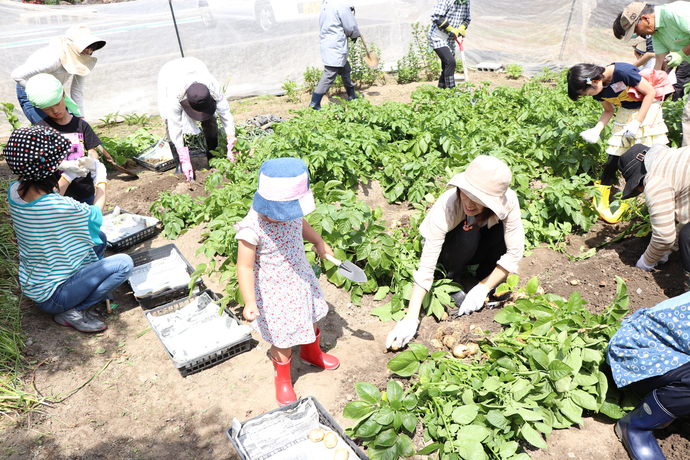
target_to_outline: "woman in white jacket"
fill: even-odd
[[[94,36],[87,26],[74,26],[67,30],[65,35],[54,38],[47,47],[42,48],[33,53],[24,64],[14,70],[10,76],[17,82],[17,96],[22,110],[31,123],[35,125],[47,115],[43,111],[34,107],[28,99],[25,90],[26,83],[32,76],[43,73],[52,75],[59,80],[62,85],[67,88],[67,81],[72,77],[69,95],[79,108],[79,112],[72,115],[84,118],[84,112],[83,91],[86,77],[95,66],[98,59],[92,56],[93,52],[104,47],[107,42]]]

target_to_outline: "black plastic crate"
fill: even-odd
[[[225,345],[211,352],[204,356],[181,364],[173,363],[183,377],[196,373],[225,361],[239,354],[249,351],[251,348],[252,336],[248,335],[247,337],[237,342]],[[209,289],[207,289],[190,298],[185,298],[156,308],[147,312],[146,317],[151,325],[149,316],[160,316],[172,313],[190,304],[197,298],[204,296],[208,296],[214,303],[220,299]],[[239,321],[235,315],[227,305],[223,311],[232,318]],[[174,356],[166,349],[172,361]]]
[[[280,411],[288,411],[292,410],[298,406],[300,402],[307,399],[312,400],[319,414],[319,422],[328,427],[346,442],[360,460],[370,460],[353,441],[344,432],[344,431],[323,407],[314,396],[307,396],[285,406],[273,410],[257,416],[242,423],[243,427],[248,421],[253,420],[264,415]],[[244,454],[240,446],[238,446],[233,438],[232,426],[225,431],[233,446],[242,460],[252,460]]]
[[[185,262],[189,275],[193,274],[195,270],[192,266],[181,253],[174,243],[166,245],[130,255],[133,260],[133,266],[135,267],[160,259],[167,257],[175,250]],[[189,291],[187,286],[176,289],[172,289],[147,297],[141,298],[137,298],[142,308],[149,309],[189,296]],[[196,288],[200,291],[206,288],[201,277],[196,281]]]
[[[121,251],[155,235],[155,234],[160,227],[160,220],[156,224],[146,228],[134,234],[128,236],[116,242],[107,241],[107,243],[109,248],[114,251],[117,252]],[[121,209],[120,214],[134,214]],[[103,215],[105,216],[111,214],[111,210]]]
[[[174,159],[164,161],[157,164],[153,164],[139,158],[139,157],[155,147],[161,140],[156,141],[156,142],[133,157],[133,160],[138,164],[147,169],[157,172],[161,172],[169,170],[175,168],[175,163]]]

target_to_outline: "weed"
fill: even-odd
[[[304,83],[304,89],[309,93],[313,92],[318,84],[322,74],[322,71],[316,67],[308,67],[303,75]]]
[[[536,74],[532,79],[537,82],[546,83],[554,82],[559,78],[559,74],[550,70],[546,65],[540,73]]]
[[[134,114],[128,115],[123,115],[124,123],[130,126],[135,125],[139,125],[144,126],[150,121],[150,117],[145,114],[140,115]]]
[[[505,70],[506,74],[507,77],[511,79],[517,79],[521,76],[523,71],[523,67],[517,64],[512,63],[514,64],[509,64],[507,65]]]
[[[119,111],[116,111],[118,112],[106,114],[104,118],[99,119],[101,122],[103,126],[108,126],[113,125],[118,123],[117,119],[119,115]]]
[[[14,104],[6,102],[0,102],[0,111],[4,112],[7,120],[14,130],[20,128],[20,123],[18,117],[14,113],[15,108]]]
[[[300,103],[301,101],[300,87],[296,81],[292,80],[288,77],[282,84],[282,88],[286,93],[287,98],[289,102],[296,103]]]

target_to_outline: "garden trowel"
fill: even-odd
[[[326,254],[326,259],[332,263],[339,267],[338,273],[344,277],[354,282],[363,283],[367,282],[367,277],[363,270],[351,262],[346,260],[342,262],[334,257]]]

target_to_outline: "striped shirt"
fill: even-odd
[[[652,237],[644,255],[647,262],[652,264],[658,262],[669,249],[678,250],[677,239],[677,234],[684,225],[690,222],[690,147],[680,149],[670,148],[658,153],[654,159],[650,169],[644,178],[644,191],[645,199],[649,212],[652,231]]]
[[[7,192],[11,216],[19,247],[19,275],[20,285],[25,295],[38,303],[44,302],[51,297],[57,287],[83,268],[99,260],[92,247],[102,243],[98,235],[102,220],[102,214],[99,206],[90,206],[54,193],[44,195],[38,199],[28,203],[20,198],[17,191],[20,182],[14,181]]]
[[[470,0],[461,2],[456,0],[437,0],[432,13],[431,20],[431,24],[428,35],[429,45],[434,49],[438,49],[447,46],[453,51],[455,48],[455,41],[454,34],[440,29],[436,23],[443,24],[444,20],[448,20],[448,25],[457,28],[461,25],[468,26],[471,20],[470,11]]]

